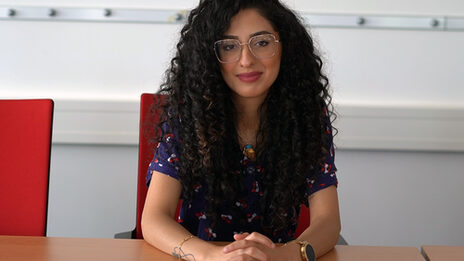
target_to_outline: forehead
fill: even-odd
[[[236,36],[240,39],[248,39],[250,35],[261,31],[265,31],[276,34],[277,33],[274,29],[271,23],[256,10],[254,9],[246,9],[242,10],[233,17],[232,18],[229,27],[225,33],[225,36]]]

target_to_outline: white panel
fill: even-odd
[[[50,177],[48,215],[47,236],[72,237],[101,237],[112,238],[117,233],[135,229],[137,178],[137,146],[94,146],[53,144]]]
[[[464,218],[464,210],[461,206],[464,195],[461,187],[464,182],[464,175],[462,175],[464,153],[376,151],[357,151],[336,149],[336,164],[338,168],[339,194],[343,236],[353,245],[370,245],[419,246],[423,244],[464,245],[464,226],[461,225]],[[127,231],[134,228],[135,216],[137,146],[68,145],[54,144],[52,150],[52,166],[50,185],[48,236],[111,237],[118,232]]]
[[[137,100],[140,93],[156,91],[167,67],[178,35],[179,25],[83,23],[63,22],[50,23],[44,22],[16,22],[0,22],[0,29],[5,36],[0,43],[0,97],[40,97],[90,99],[129,99]],[[460,32],[370,30],[318,28],[312,30],[316,42],[324,56],[332,85],[335,89],[334,96],[340,102],[405,103],[421,103],[430,104],[437,103],[464,104],[464,78],[460,76],[464,54],[461,50],[464,45],[464,34]]]
[[[138,145],[139,113],[139,106],[138,102],[122,102],[100,101],[87,101],[57,100],[55,103],[54,127],[53,138],[54,143],[89,144],[127,144]]]
[[[386,106],[338,104],[337,109],[339,116],[335,125],[340,131],[336,138],[337,147],[344,149],[408,150],[445,151],[464,151],[464,107],[450,107]],[[58,143],[89,144],[129,144],[136,145],[138,141],[138,101],[75,101],[57,100],[55,108],[55,120],[53,142]]]
[[[464,209],[462,203],[464,196],[462,185],[464,181],[464,153],[400,152],[337,150],[336,155],[336,161],[339,183],[338,187],[342,225],[342,234],[350,245],[398,246],[443,245],[464,245],[464,228],[461,224],[464,219]]]
[[[91,99],[97,98],[104,99],[138,99],[141,92],[153,92],[157,90],[163,74],[168,64],[178,37],[179,25],[107,23],[41,22],[36,22],[14,21],[16,22],[0,22],[0,30],[4,36],[0,42],[0,96],[6,97],[10,96],[21,97],[47,96],[52,98]]]
[[[464,111],[464,107],[459,108],[433,107],[369,106],[362,106],[338,105],[339,119],[336,124],[340,131],[340,136],[337,143],[337,146],[344,149],[369,149],[392,150],[421,150],[452,151],[464,151]]]
[[[464,77],[462,77],[462,61],[464,61],[464,53],[461,48],[464,44],[464,34],[459,32],[414,31],[400,30],[367,30],[345,29],[317,29],[312,30],[316,42],[323,56],[331,84],[334,89],[334,98],[340,103],[364,104],[421,105],[435,104],[439,106],[443,104],[451,106],[464,106]]]

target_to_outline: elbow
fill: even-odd
[[[340,235],[341,231],[341,224],[340,219],[336,224],[335,230],[336,230],[337,235]]]
[[[341,223],[339,219],[334,225],[334,230],[333,239],[334,241],[332,242],[334,246],[342,242],[341,231]]]
[[[329,247],[332,248],[340,242],[341,232],[341,223],[339,218],[336,218],[332,219],[327,223],[328,227],[327,232],[327,241]]]
[[[150,221],[148,219],[147,215],[144,210],[142,213],[140,226],[142,234],[142,235],[144,239],[148,237],[147,232],[149,229],[147,228]]]

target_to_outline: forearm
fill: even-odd
[[[316,218],[311,220],[311,225],[295,240],[308,241],[311,246],[312,246],[317,257],[322,256],[333,248],[336,244],[338,240],[341,228],[340,223],[338,216],[337,217],[325,218]]]
[[[165,252],[171,255],[174,253],[176,247],[179,247],[182,241],[192,234],[172,218],[172,217],[160,214],[153,214],[149,217],[144,217],[142,220],[142,225],[144,238],[148,243]],[[219,247],[196,237],[194,237],[184,242],[182,246],[182,252],[187,255],[188,254],[193,255],[196,261],[206,260],[211,257],[211,253],[215,253],[220,251]]]
[[[312,246],[317,258],[320,257],[332,249],[336,243],[338,239],[340,231],[340,224],[338,219],[334,218],[333,220],[325,219],[321,219],[319,220],[316,219],[311,221],[311,226],[304,231],[297,239],[281,246],[276,249],[279,254],[280,260],[294,260],[298,261],[302,259],[300,251],[301,246],[295,242],[296,241],[307,241]]]

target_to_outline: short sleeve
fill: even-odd
[[[153,159],[149,165],[146,178],[147,186],[149,185],[152,177],[152,171],[156,171],[169,176],[176,179],[179,179],[178,173],[179,165],[179,160],[177,152],[177,147],[178,141],[176,135],[173,133],[166,133],[158,144],[156,151],[155,151]]]
[[[305,197],[307,197],[316,192],[320,190],[328,187],[332,185],[338,186],[338,182],[336,174],[337,169],[335,165],[335,149],[334,151],[332,128],[329,122],[327,129],[327,134],[329,137],[329,149],[327,154],[321,165],[316,169],[312,171],[316,172],[314,176],[306,178],[307,186]]]

